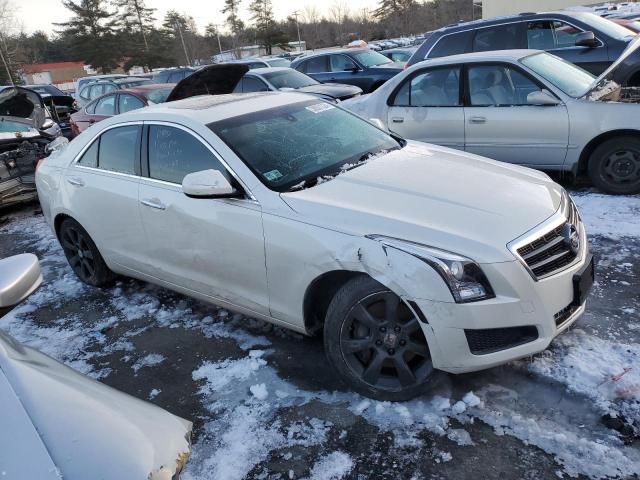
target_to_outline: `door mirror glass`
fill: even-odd
[[[182,189],[186,196],[198,198],[211,198],[230,197],[237,196],[238,192],[229,182],[221,171],[213,169],[209,169],[188,174],[184,178],[182,182]]]
[[[594,33],[590,31],[580,33],[575,36],[575,44],[576,46],[592,48],[597,47],[599,44],[598,40],[595,37]]]
[[[560,104],[559,100],[546,90],[539,90],[529,93],[527,96],[527,102],[529,105],[548,106],[552,106]]]
[[[36,256],[32,254],[21,254],[0,260],[0,309],[6,309],[15,306],[31,294],[42,283],[42,276],[38,260]]]

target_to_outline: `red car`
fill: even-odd
[[[70,117],[70,123],[73,137],[77,135],[93,124],[110,117],[118,114],[123,113],[150,105],[165,102],[176,84],[152,84],[112,91],[93,100]]]

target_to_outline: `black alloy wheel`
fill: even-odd
[[[594,185],[607,193],[618,194],[635,194],[640,193],[640,140],[633,137],[622,137],[608,140],[594,150],[589,162],[589,175]]]

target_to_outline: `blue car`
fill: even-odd
[[[354,85],[361,88],[365,94],[375,90],[391,78],[403,70],[404,64],[400,62],[395,62],[381,54],[366,48],[345,48],[328,51],[324,51],[300,57],[292,62],[291,67],[309,76],[322,83],[328,82]]]
[[[432,33],[409,60],[408,66],[429,59],[471,52],[518,49],[536,49],[546,51],[573,63],[596,75],[602,74],[621,54],[636,34],[622,26],[592,13],[575,11],[563,11],[546,13],[527,13],[506,17],[462,23],[442,28]],[[631,85],[640,85],[640,64],[630,80]]]

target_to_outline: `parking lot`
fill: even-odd
[[[194,422],[193,450],[184,475],[185,479],[298,478],[334,479],[341,478],[407,479],[454,478],[637,478],[640,473],[640,297],[637,290],[640,273],[640,198],[608,196],[587,190],[572,192],[589,232],[590,247],[597,259],[596,283],[585,316],[541,355],[479,373],[456,376],[444,375],[434,381],[432,393],[406,403],[375,402],[344,390],[324,358],[321,337],[309,338],[134,280],[120,279],[114,288],[100,290],[83,285],[69,268],[59,245],[35,204],[7,213],[0,228],[0,258],[23,252],[37,253],[43,268],[45,283],[33,296],[0,321],[0,327],[24,344],[35,347],[70,366],[124,392],[145,399]]]

